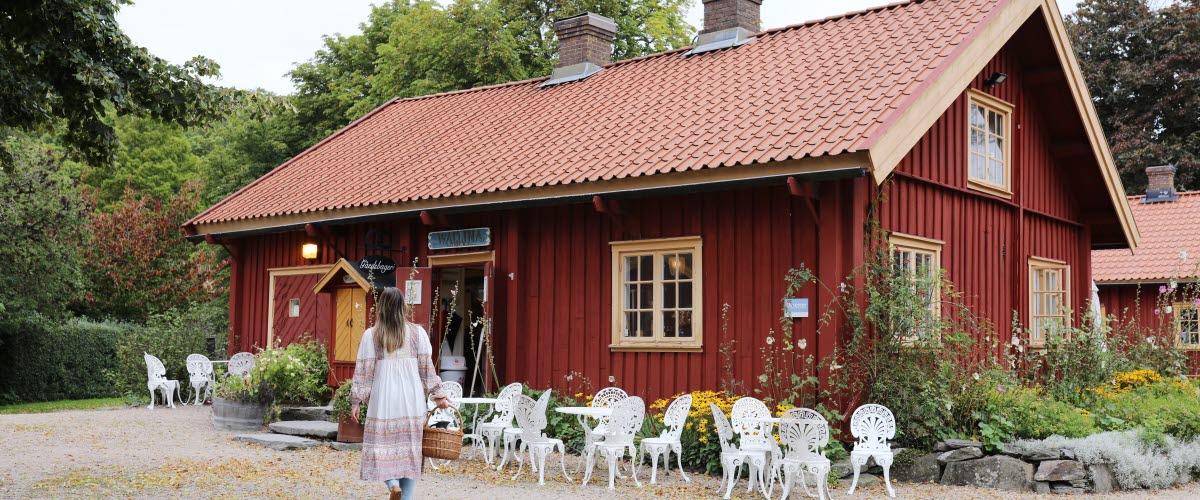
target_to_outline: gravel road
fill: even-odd
[[[234,433],[217,432],[210,424],[210,406],[173,408],[136,408],[21,415],[0,415],[0,498],[74,498],[78,497],[169,498],[384,498],[383,485],[358,480],[359,453],[334,451],[328,448],[281,452],[233,441]],[[517,481],[510,480],[514,467],[505,475],[471,460],[457,462],[439,471],[429,470],[418,484],[417,498],[457,499],[506,498],[536,499],[577,498],[583,495],[600,495],[606,498],[717,498],[714,479],[692,475],[692,483],[684,483],[677,473],[662,479],[657,486],[647,485],[648,471],[641,471],[644,487],[638,490],[627,480],[618,480],[616,492],[605,491],[606,474],[601,468],[588,486],[566,483],[556,468],[548,467],[547,485],[539,487],[527,469]],[[897,498],[1028,499],[1053,497],[931,485],[896,484]],[[1200,498],[1200,486],[1192,485],[1187,488],[1150,493],[1143,491],[1089,498]],[[887,498],[882,485],[856,492],[855,498]],[[834,497],[844,497],[845,484],[835,487]],[[740,484],[743,498],[757,498],[744,494],[744,479]]]

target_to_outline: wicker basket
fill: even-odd
[[[431,459],[448,460],[457,460],[462,452],[464,432],[460,429],[442,429],[431,427],[425,427],[423,435],[422,446],[423,456]],[[461,416],[457,409],[451,408],[458,417],[461,423]]]

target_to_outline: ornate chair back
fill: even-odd
[[[514,415],[522,435],[522,440],[528,443],[542,442],[547,438],[542,434],[548,423],[545,410],[539,410],[541,403],[523,394],[519,394],[514,399]]]
[[[723,453],[739,451],[733,444],[734,434],[732,426],[722,410],[713,403],[710,403],[710,407],[713,417],[720,445]]]
[[[256,366],[256,359],[254,355],[248,352],[240,352],[235,354],[231,357],[227,366],[228,374],[233,375],[248,376],[250,371]]]
[[[207,381],[212,380],[213,370],[213,366],[210,360],[206,356],[199,354],[189,354],[186,359],[186,365],[191,381]]]
[[[496,414],[492,419],[492,423],[497,424],[501,424],[507,426],[511,426],[514,418],[514,409],[513,402],[516,396],[521,395],[522,388],[522,384],[518,382],[507,385],[502,389],[497,397],[497,401],[494,407]]]
[[[537,405],[536,410],[542,413],[543,415],[547,412],[549,403],[551,396],[552,390],[548,388],[542,393],[536,401]]]
[[[675,399],[668,407],[664,415],[664,424],[666,427],[661,434],[660,437],[679,441],[692,405],[693,397],[689,394],[685,394]]]
[[[428,407],[433,411],[428,423],[450,422],[450,428],[461,428],[461,422],[459,422],[455,412],[449,409],[437,409],[431,398],[427,398]],[[446,395],[453,401],[461,398],[463,390],[461,385],[456,382],[451,381],[442,383],[442,388]]]
[[[606,408],[613,407],[615,404],[628,398],[627,392],[622,389],[615,387],[607,387],[596,393],[591,402],[591,406],[597,408]],[[610,420],[607,416],[598,419],[597,428],[606,427]]]
[[[861,406],[853,413],[850,426],[852,436],[858,439],[854,449],[864,451],[891,451],[888,441],[894,438],[896,430],[896,425],[894,416],[888,408],[877,404],[866,404]]]
[[[149,382],[161,382],[166,380],[166,372],[165,367],[161,361],[156,357],[144,352],[144,357],[147,368]]]
[[[786,458],[790,460],[808,461],[825,459],[823,449],[829,443],[830,433],[828,424],[824,417],[814,410],[805,408],[793,408],[783,414],[780,423],[780,437],[786,449]]]
[[[607,445],[632,445],[636,434],[642,427],[645,415],[645,404],[642,398],[635,396],[626,398],[616,403],[613,407],[613,412],[609,420],[604,442]]]
[[[740,437],[740,450],[769,450],[773,424],[761,421],[752,421],[748,419],[770,419],[772,415],[770,411],[762,401],[751,397],[743,397],[736,401],[732,409],[732,428]]]

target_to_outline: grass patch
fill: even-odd
[[[95,399],[65,400],[45,402],[26,403],[0,406],[0,414],[22,414],[43,413],[74,410],[90,410],[125,406],[125,401],[120,398],[96,398]]]

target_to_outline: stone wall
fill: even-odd
[[[1117,489],[1117,485],[1107,465],[1086,465],[1076,460],[1074,450],[1043,447],[1024,449],[1007,446],[997,454],[986,454],[980,442],[965,440],[947,440],[936,444],[934,452],[925,454],[899,450],[891,471],[892,479],[904,482],[934,482],[950,486],[968,486],[1015,491],[1045,493],[1108,493]]]

